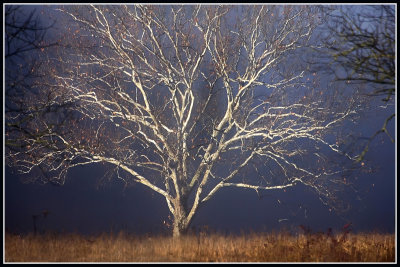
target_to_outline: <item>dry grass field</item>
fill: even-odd
[[[306,233],[295,236],[284,233],[258,233],[237,235],[207,234],[193,234],[177,239],[167,236],[133,236],[122,233],[116,234],[105,234],[93,237],[87,237],[76,234],[50,234],[33,236],[33,234],[23,236],[5,233],[5,262],[395,262],[395,235],[374,233],[362,234],[343,233],[334,235],[330,233]]]

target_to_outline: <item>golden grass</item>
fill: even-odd
[[[105,234],[94,237],[87,237],[76,234],[48,235],[29,235],[23,236],[6,233],[5,238],[5,262],[395,262],[395,234],[379,234],[375,233],[361,234],[341,234],[337,235],[317,234],[309,234],[294,236],[283,233],[262,233],[244,234],[236,236],[231,235],[209,234],[188,235],[178,239],[166,236],[143,237],[127,235],[123,233],[115,235]]]

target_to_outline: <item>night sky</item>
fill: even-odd
[[[351,205],[348,211],[340,213],[332,211],[320,201],[315,193],[300,185],[286,189],[286,192],[280,190],[268,191],[260,191],[260,197],[254,190],[235,188],[224,188],[202,208],[198,212],[191,226],[200,227],[206,225],[220,232],[233,233],[280,230],[299,231],[299,225],[309,226],[313,231],[326,231],[329,227],[339,231],[344,224],[351,222],[353,231],[357,232],[370,231],[388,232],[393,233],[395,229],[396,211],[396,161],[395,146],[383,133],[373,140],[365,159],[366,168],[371,168],[374,172],[358,174],[357,186],[360,190],[356,193],[350,191],[343,197]],[[169,222],[169,211],[164,198],[141,184],[135,184],[124,188],[124,184],[116,179],[100,182],[106,169],[100,164],[72,169],[64,186],[29,184],[22,183],[23,176],[16,176],[9,167],[3,167],[3,218],[6,231],[19,233],[33,231],[33,215],[41,214],[45,210],[50,211],[46,219],[42,216],[37,219],[38,231],[76,232],[84,234],[94,234],[105,232],[125,230],[125,232],[138,234],[151,233],[169,233],[169,229],[163,222]],[[394,106],[384,112],[377,114],[365,114],[361,119],[360,124],[366,137],[373,135],[382,125],[385,118],[394,111]],[[395,136],[395,118],[388,125],[389,134]]]

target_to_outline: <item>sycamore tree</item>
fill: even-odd
[[[55,8],[65,30],[60,31],[59,46],[43,50],[39,55],[43,63],[37,71],[42,75],[32,86],[32,93],[24,95],[24,113],[30,120],[19,120],[19,112],[6,114],[6,162],[23,174],[33,174],[44,182],[63,184],[69,169],[79,166],[100,163],[107,165],[117,178],[128,184],[139,183],[162,195],[172,216],[173,235],[178,236],[186,232],[196,213],[217,193],[227,187],[236,187],[255,190],[281,190],[301,184],[313,190],[325,204],[334,205],[338,200],[335,193],[352,182],[343,176],[345,162],[353,160],[356,155],[341,152],[339,129],[343,123],[350,123],[360,108],[360,101],[354,91],[328,90],[315,73],[308,73],[307,66],[299,59],[315,41],[313,32],[320,22],[319,9],[315,6],[230,6],[224,5],[202,6],[167,6],[145,5],[115,6],[79,5]]]

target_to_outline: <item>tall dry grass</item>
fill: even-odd
[[[394,234],[367,233],[363,234],[314,234],[306,233],[295,236],[285,233],[274,233],[270,234],[262,233],[244,234],[236,236],[232,235],[213,234],[205,235],[203,233],[190,235],[177,239],[166,236],[155,236],[151,237],[139,236],[133,236],[122,233],[113,235],[105,234],[89,238],[76,234],[65,234],[61,235],[49,234],[36,236],[32,234],[24,236],[5,233],[5,262],[395,262],[395,238]]]

